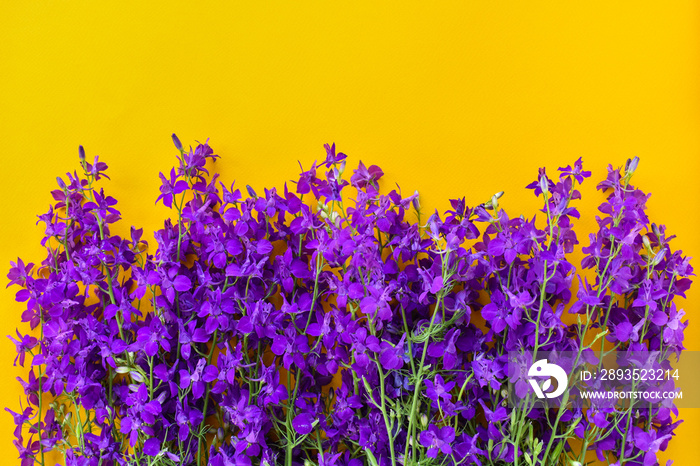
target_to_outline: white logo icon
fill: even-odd
[[[531,366],[528,372],[528,377],[547,377],[540,387],[537,380],[530,378],[529,382],[538,398],[554,398],[562,395],[566,388],[568,380],[566,372],[559,366],[552,363],[548,363],[547,359],[540,359]],[[551,387],[551,377],[555,378],[557,382],[557,389],[551,392],[547,392]]]

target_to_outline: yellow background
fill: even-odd
[[[511,214],[535,214],[537,200],[524,187],[544,165],[551,171],[582,156],[595,181],[604,177],[606,164],[622,165],[627,157],[640,156],[641,164],[633,182],[653,194],[649,204],[650,215],[678,235],[674,245],[697,257],[700,240],[700,94],[700,4],[694,1],[580,2],[503,2],[487,1],[411,2],[139,2],[7,0],[0,2],[0,200],[0,270],[18,256],[36,262],[43,258],[35,215],[47,211],[56,176],[77,168],[77,146],[83,143],[90,159],[97,152],[110,166],[107,190],[119,200],[124,220],[120,232],[133,223],[152,233],[168,212],[154,201],[158,194],[158,172],[167,170],[175,160],[170,134],[175,131],[186,145],[208,137],[222,159],[216,163],[225,180],[255,187],[280,186],[298,172],[297,159],[307,165],[324,155],[322,144],[333,141],[356,161],[379,164],[387,174],[384,187],[398,182],[407,193],[419,188],[425,208],[445,208],[449,197],[465,196],[470,205],[486,201],[495,191],[506,190],[502,203]],[[683,410],[684,422],[665,457],[676,459],[676,465],[695,465],[700,454],[700,410]],[[12,369],[13,344],[0,340],[0,404],[18,408],[20,390],[13,378],[24,371]],[[579,237],[586,243],[601,197],[590,180],[584,187]],[[11,334],[19,323],[20,305],[14,304],[14,289],[0,291],[0,336]],[[692,322],[687,334],[687,348],[700,351],[700,293],[694,288],[684,306]],[[10,415],[0,413],[1,464],[15,464]]]

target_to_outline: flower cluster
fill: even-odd
[[[578,240],[573,228],[580,185],[591,173],[583,170],[580,159],[551,179],[542,168],[531,187],[543,202],[544,221],[509,215],[499,206],[500,192],[482,205],[468,207],[464,198],[451,200],[451,210],[422,217],[418,194],[380,191],[381,168],[361,163],[349,175],[346,155],[327,144],[325,159],[303,171],[293,187],[242,192],[208,173],[217,157],[207,143],[186,150],[173,134],[179,165],[163,175],[158,200],[175,213],[154,236],[157,248],[149,250],[137,228],[125,239],[110,231],[120,217],[115,200],[96,185],[108,167],[96,157],[91,164],[80,147],[81,174],[69,172],[52,193],[56,203],[39,219],[45,226],[46,259],[37,268],[18,259],[7,277],[20,288],[16,300],[27,304],[21,318],[33,331],[11,338],[18,348],[15,363],[31,362],[27,378],[21,381],[28,401],[14,415],[16,443],[22,465],[45,464],[47,452],[59,451],[66,465],[167,464],[348,466],[557,464],[565,458],[584,463],[588,451],[617,464],[652,466],[674,432],[673,404],[639,412],[615,408],[585,411],[565,404],[558,409],[512,408],[505,403],[509,382],[521,393],[527,387],[522,375],[508,372],[508,352],[530,357],[540,351],[569,351],[582,355],[593,347],[681,353],[685,320],[673,300],[689,289],[692,270],[687,258],[672,250],[664,227],[649,223],[645,213],[646,194],[629,184],[638,159],[621,169],[609,168],[607,179],[598,186],[607,196],[580,270],[568,260]],[[596,280],[575,277],[590,268]],[[581,315],[576,324],[567,324],[566,316]]]

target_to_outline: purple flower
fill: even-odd
[[[420,433],[420,444],[427,448],[427,456],[430,458],[437,458],[440,452],[445,455],[448,455],[452,453],[451,443],[455,440],[455,432],[452,426],[446,426],[439,428],[433,424],[430,424],[427,430]]]
[[[491,296],[491,302],[486,305],[482,310],[482,315],[486,321],[490,322],[492,328],[495,333],[501,333],[508,326],[514,329],[521,324],[521,319],[522,311],[520,307],[511,307],[502,293],[497,289]]]
[[[376,186],[376,182],[384,175],[383,171],[376,165],[372,165],[368,168],[360,161],[358,169],[355,170],[351,178],[351,184],[358,188],[364,188],[368,185],[372,185]]]
[[[137,333],[137,340],[132,346],[133,349],[143,349],[146,355],[151,356],[155,356],[158,352],[160,346],[167,352],[171,350],[170,339],[171,338],[167,330],[162,324],[160,320],[156,317],[151,319],[148,325],[140,328]]]
[[[459,337],[461,332],[459,329],[453,328],[446,333],[443,340],[439,342],[434,342],[429,345],[428,350],[428,354],[432,357],[443,357],[443,368],[447,370],[455,369],[459,359],[458,352],[456,345],[457,340]]]
[[[191,386],[193,396],[195,400],[200,398],[204,395],[205,389],[207,384],[214,381],[218,378],[219,372],[215,365],[207,365],[205,358],[200,358],[197,363],[194,369],[190,371],[186,370],[179,370],[180,380],[180,384],[179,385],[181,389],[186,389]]]
[[[160,285],[163,293],[171,304],[174,302],[176,292],[182,292],[187,291],[191,288],[192,284],[190,279],[183,275],[178,275],[178,267],[171,267],[166,273],[162,274]]]
[[[312,432],[314,423],[314,418],[311,414],[307,413],[303,413],[296,415],[292,421],[292,424],[296,432],[301,435],[306,435]]]
[[[251,379],[258,382],[262,382],[261,390],[259,394],[262,398],[262,405],[265,407],[271,403],[275,405],[288,398],[287,388],[283,385],[280,384],[280,374],[275,365],[266,366],[261,361],[262,375],[259,379]]]
[[[37,338],[27,335],[22,336],[17,329],[16,333],[19,339],[8,336],[9,339],[15,344],[17,355],[14,361],[14,365],[16,365],[18,359],[21,366],[24,366],[25,358],[26,353],[35,347],[38,343]]]
[[[144,442],[143,451],[146,455],[152,456],[156,456],[160,453],[161,443],[157,438],[149,438]]]
[[[632,437],[635,443],[635,447],[639,448],[644,453],[643,466],[652,466],[658,464],[657,461],[656,453],[665,441],[671,438],[670,434],[659,436],[657,436],[657,432],[654,429],[646,430],[636,426],[632,428]]]
[[[179,179],[175,172],[174,167],[170,173],[170,179],[166,178],[161,172],[159,175],[162,181],[162,184],[160,188],[161,194],[157,197],[156,203],[160,200],[162,200],[164,205],[170,208],[172,207],[173,197],[175,195],[180,194],[188,189],[189,185],[185,180]]]
[[[404,364],[404,356],[405,352],[404,347],[406,336],[405,332],[396,344],[392,344],[384,340],[380,345],[379,361],[383,368],[387,370],[393,370],[400,369]]]
[[[591,171],[583,171],[582,161],[581,157],[575,161],[573,169],[570,165],[563,168],[559,168],[560,173],[561,171],[560,178],[563,178],[567,176],[573,176],[579,184],[583,183],[584,179],[591,176]]]
[[[16,427],[14,431],[15,438],[20,442],[22,441],[22,431],[25,423],[33,418],[34,411],[31,407],[27,407],[20,413],[16,413],[7,408],[4,409],[13,416],[14,423]]]
[[[187,440],[190,433],[198,428],[203,418],[201,411],[192,407],[188,402],[183,403],[178,403],[176,406],[176,417],[175,417],[178,428],[178,438],[180,442],[184,442]]]
[[[334,142],[332,145],[326,144],[324,146],[326,153],[326,158],[324,164],[329,166],[340,162],[348,157],[344,153],[340,152],[336,153],[336,147]]]
[[[501,362],[496,360],[490,359],[483,353],[477,354],[471,364],[473,369],[475,379],[476,379],[481,387],[488,386],[495,390],[499,389],[501,384],[497,379],[503,376],[503,366]]]
[[[451,381],[446,383],[441,376],[437,374],[434,382],[430,380],[425,380],[426,390],[426,397],[433,401],[438,406],[441,402],[449,402],[451,398],[450,391],[455,387],[455,382]]]
[[[308,194],[311,190],[312,186],[315,186],[317,181],[316,176],[316,164],[315,162],[308,171],[304,171],[301,175],[297,183],[297,193],[302,194]]]
[[[283,364],[286,369],[290,368],[293,363],[301,368],[305,368],[305,362],[302,354],[309,350],[307,337],[303,335],[297,335],[296,331],[293,327],[289,327],[285,330],[283,335],[275,335],[271,348],[272,352],[278,356],[282,356]]]
[[[23,261],[19,257],[16,263],[11,261],[11,268],[7,276],[10,281],[7,286],[8,287],[12,285],[17,284],[24,287],[28,279],[31,280],[31,272],[35,264],[30,263],[25,265]]]

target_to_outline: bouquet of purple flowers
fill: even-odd
[[[327,144],[325,160],[303,171],[291,189],[241,192],[208,173],[217,157],[207,143],[186,150],[173,134],[179,165],[163,175],[159,200],[175,213],[155,235],[156,249],[148,249],[140,230],[132,227],[128,239],[111,233],[120,216],[115,199],[98,186],[108,166],[96,158],[90,163],[80,147],[80,173],[67,173],[52,193],[56,203],[38,219],[47,226],[43,243],[48,254],[39,267],[18,259],[9,272],[10,284],[21,287],[15,298],[26,305],[21,317],[33,331],[14,337],[19,364],[31,363],[23,385],[27,400],[14,415],[16,444],[23,466],[46,463],[58,451],[66,465],[375,465],[568,465],[585,463],[592,455],[609,464],[654,466],[678,424],[674,402],[642,408],[609,404],[589,408],[563,399],[557,406],[509,403],[511,389],[528,400],[526,374],[509,369],[509,353],[531,358],[542,352],[571,352],[579,360],[594,350],[678,355],[683,350],[684,314],[673,302],[689,288],[692,269],[687,258],[671,248],[665,227],[650,223],[645,213],[646,194],[629,184],[639,159],[629,160],[623,169],[610,168],[598,188],[608,194],[579,270],[569,259],[578,241],[573,229],[580,184],[589,176],[580,159],[551,179],[543,168],[529,188],[543,200],[543,222],[507,214],[499,204],[500,192],[481,205],[467,207],[464,198],[451,200],[451,211],[422,216],[418,194],[380,191],[381,168],[362,164],[347,174],[346,155]]]

